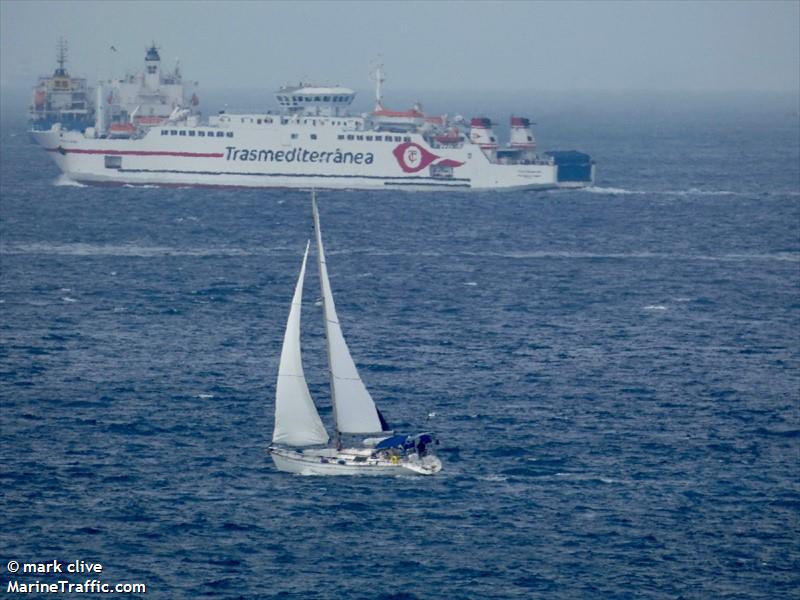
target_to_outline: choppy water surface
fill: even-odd
[[[278,598],[783,598],[800,594],[800,497],[798,493],[800,354],[800,185],[797,118],[771,115],[735,123],[750,145],[732,146],[732,123],[713,120],[697,128],[678,121],[636,128],[601,126],[573,142],[598,158],[600,179],[594,190],[535,194],[393,194],[324,191],[319,201],[332,281],[343,326],[364,378],[387,417],[398,429],[433,428],[441,437],[445,471],[435,478],[365,479],[299,477],[276,472],[265,452],[272,430],[272,399],[281,339],[304,244],[313,233],[307,192],[90,188],[55,184],[56,168],[26,140],[20,123],[3,125],[0,312],[2,416],[2,579],[7,582],[6,561],[91,560],[105,564],[104,580],[146,582],[149,597]],[[310,270],[304,309],[306,372],[325,421],[330,422],[316,271]],[[655,144],[648,131],[672,132]]]

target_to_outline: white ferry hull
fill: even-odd
[[[317,453],[299,452],[278,448],[269,448],[275,467],[280,471],[303,475],[346,475],[391,476],[432,475],[442,470],[442,463],[437,457],[429,455],[421,459],[413,458],[405,458],[397,462],[381,459],[373,459],[365,456],[362,462],[353,461],[355,455],[344,451],[340,455],[334,451],[330,453]]]
[[[284,127],[285,131],[260,131],[256,128],[238,127],[232,131],[203,127],[171,127],[153,127],[138,139],[92,138],[76,132],[59,131],[31,132],[33,139],[44,148],[67,177],[79,183],[99,185],[133,185],[280,188],[449,190],[485,190],[550,189],[560,187],[556,164],[492,164],[479,149],[473,146],[437,150],[429,146],[421,135],[369,135],[370,141],[340,141],[340,130],[327,130]],[[409,155],[417,161],[409,164]],[[233,137],[216,137],[220,133]],[[198,137],[200,131],[208,135]]]

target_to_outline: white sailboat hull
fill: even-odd
[[[304,475],[352,475],[385,476],[432,475],[442,470],[442,463],[436,456],[428,455],[420,458],[416,456],[404,456],[395,462],[381,458],[371,458],[369,453],[358,449],[311,451],[304,452],[274,447],[270,447],[269,450],[276,468],[281,471]]]

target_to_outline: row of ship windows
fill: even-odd
[[[318,119],[303,119],[301,123],[306,124],[310,123],[315,126],[319,123],[319,125],[344,126],[358,127],[358,123],[355,121]],[[270,117],[258,118],[255,119],[251,117],[241,117],[239,122],[244,123],[271,124],[275,121]],[[280,119],[281,125],[297,124],[301,121],[297,119],[292,119],[284,117]],[[232,120],[228,117],[222,117],[220,121],[229,122]]]
[[[336,103],[343,102],[348,102],[352,98],[349,96],[329,96],[278,96],[279,103],[284,105],[293,104],[297,104],[303,102],[323,102],[328,103],[332,102]]]
[[[162,129],[159,133],[163,136],[172,136],[207,137],[226,137],[231,138],[235,136],[233,132],[214,131],[194,130],[172,130]],[[398,142],[411,142],[410,137],[406,136],[376,135],[369,135],[339,134],[337,140],[375,141]],[[291,139],[298,139],[299,134],[291,133]],[[311,133],[310,139],[317,140],[317,134]]]
[[[176,135],[194,137],[196,136],[201,137],[234,137],[233,132],[211,131],[197,130],[199,131],[189,130],[170,130],[162,129],[160,134],[163,136],[169,135],[174,136]]]
[[[410,137],[406,136],[376,135],[337,134],[337,140],[375,141],[398,142],[404,141],[405,142],[411,142]],[[298,133],[291,133],[291,139],[298,139]],[[317,134],[312,133],[309,137],[313,140],[317,140]]]
[[[345,126],[349,125],[355,127],[358,125],[355,121],[347,122],[349,121],[329,120],[319,119],[319,124],[322,125],[328,124],[334,126]],[[251,123],[255,122],[258,124],[269,124],[273,123],[273,118],[265,118],[262,120],[261,118],[255,119],[248,117],[243,117],[239,119],[243,123]],[[287,118],[281,118],[281,125],[296,124],[301,121]],[[301,123],[306,124],[310,123],[315,126],[317,125],[317,119],[303,119]],[[230,119],[223,118],[222,121],[230,121]]]
[[[359,141],[363,140],[368,141],[405,142],[410,142],[411,138],[407,136],[376,135],[355,135],[351,134],[343,135],[341,134],[337,136],[337,140],[355,140]]]

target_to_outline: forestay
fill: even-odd
[[[382,428],[376,407],[358,372],[345,341],[337,315],[329,281],[319,222],[319,217],[315,200],[313,200],[313,213],[317,245],[325,324],[331,374],[331,389],[338,432],[349,434],[364,434],[380,432]]]
[[[310,244],[307,244],[288,319],[281,354],[276,393],[275,425],[273,436],[274,443],[292,446],[305,446],[328,443],[329,438],[312,399],[305,379],[301,356],[300,331],[302,295],[307,258]]]

